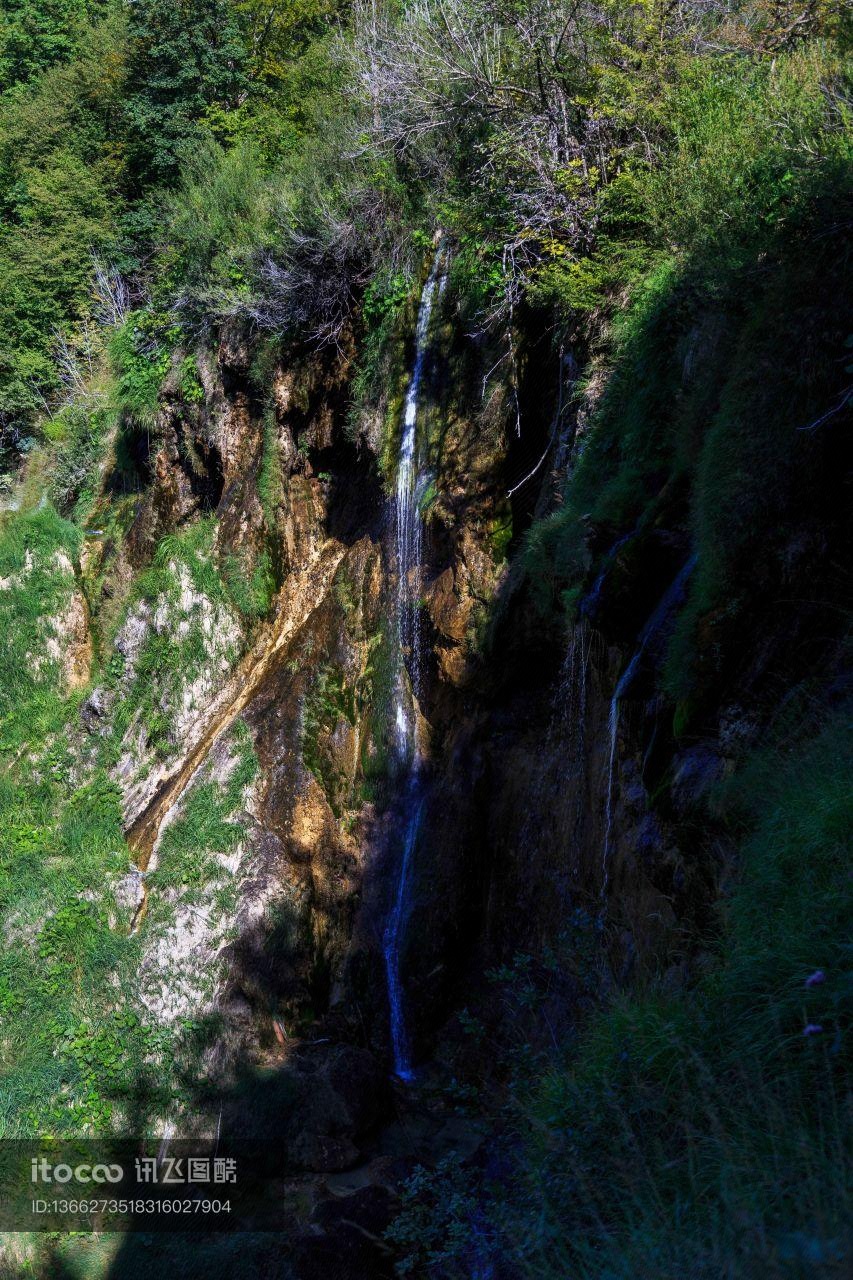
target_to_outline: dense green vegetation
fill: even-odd
[[[56,355],[80,346],[88,324],[109,319],[110,302],[97,288],[99,262],[126,272],[144,298],[165,290],[172,305],[179,291],[192,285],[201,243],[179,249],[184,236],[201,233],[206,219],[169,194],[180,181],[182,157],[209,175],[208,209],[220,198],[226,225],[212,222],[206,242],[222,260],[235,258],[228,234],[241,235],[227,196],[228,177],[242,148],[256,166],[244,191],[245,167],[237,172],[232,190],[252,215],[242,243],[251,251],[259,246],[260,223],[255,206],[267,181],[268,159],[299,147],[328,81],[331,59],[324,53],[336,0],[310,0],[296,5],[202,0],[179,3],[29,3],[7,5],[0,24],[0,258],[5,284],[0,310],[0,444],[7,461],[33,445],[37,420],[64,403],[69,393],[67,364]],[[230,284],[239,283],[239,262],[224,271]],[[176,262],[172,270],[160,264],[160,253]],[[151,272],[152,250],[158,250],[157,268]],[[167,332],[168,317],[158,317]]]
[[[454,248],[449,292],[461,329],[503,354],[491,374],[512,392],[524,381],[530,331],[576,351],[585,374],[568,392],[584,419],[556,511],[524,528],[499,527],[494,552],[516,554],[516,579],[548,635],[580,617],[599,574],[635,608],[632,569],[663,531],[697,566],[662,664],[659,691],[676,739],[693,729],[737,657],[742,636],[805,579],[842,631],[845,566],[821,551],[839,545],[845,500],[841,433],[852,396],[850,12],[828,0],[690,4],[459,0],[343,4],[336,0],[13,0],[0,15],[0,452],[6,511],[0,526],[0,899],[5,929],[0,974],[1,1134],[121,1126],[140,1101],[160,1119],[181,1095],[180,1068],[192,1052],[192,1019],[158,1032],[131,1010],[141,948],[101,896],[129,871],[114,771],[131,732],[140,731],[150,765],[174,758],[192,682],[220,680],[269,608],[277,580],[268,548],[249,561],[219,555],[212,515],[162,537],[146,568],[113,592],[107,567],[80,574],[94,536],[119,545],[130,524],[165,382],[188,414],[204,400],[199,361],[226,321],[272,347],[356,345],[348,429],[356,435],[364,408],[381,404],[386,429],[397,425],[414,294],[437,229]],[[471,1223],[484,1252],[515,1257],[519,1275],[600,1278],[842,1275],[850,1258],[849,1150],[844,1143],[850,957],[840,942],[849,913],[849,717],[837,710],[766,743],[712,799],[736,866],[702,975],[686,990],[655,982],[596,1011],[571,1043],[505,1063],[508,1178],[448,1165],[418,1174],[392,1234],[403,1274],[471,1275]],[[257,765],[239,728],[227,780],[198,779],[165,839],[151,930],[166,938],[176,910],[206,894],[226,918],[234,889],[221,867],[243,838],[242,804]],[[333,777],[322,746],[339,722],[355,720],[355,694],[324,667],[305,698],[304,762],[350,812],[349,780]],[[100,639],[90,680],[70,690],[51,632],[83,579]],[[278,441],[268,421],[256,488],[269,530],[282,492]],[[85,735],[79,711],[95,677],[111,703],[107,729]],[[135,618],[153,620],[137,653],[109,648]],[[371,689],[387,684],[385,645],[377,643]],[[511,991],[526,981],[523,961],[496,978]],[[100,478],[108,461],[124,489],[105,495]],[[179,1065],[164,1083],[151,1078],[171,1058]],[[820,706],[820,671],[807,687]],[[627,534],[623,560],[607,557]]]
[[[772,67],[691,69],[673,94],[678,145],[662,167],[633,180],[634,207],[646,211],[649,265],[635,274],[630,302],[613,319],[605,357],[612,371],[595,413],[593,430],[568,483],[561,513],[531,534],[528,553],[535,586],[544,608],[562,586],[572,612],[604,560],[589,562],[589,533],[580,517],[593,519],[601,557],[620,535],[637,528],[637,540],[686,501],[690,508],[691,541],[699,559],[688,607],[674,640],[666,680],[672,698],[688,700],[718,673],[739,633],[747,605],[778,572],[792,520],[819,519],[833,488],[839,446],[834,415],[844,409],[849,391],[844,366],[852,318],[839,303],[837,281],[850,279],[851,266],[846,228],[849,206],[849,134],[819,110],[830,54],[811,47]],[[696,646],[698,620],[712,620],[714,639]],[[792,123],[783,134],[773,123],[781,116]]]

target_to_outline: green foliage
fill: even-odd
[[[405,1184],[400,1213],[386,1233],[386,1238],[397,1253],[396,1273],[401,1276],[427,1274],[452,1275],[460,1273],[462,1261],[471,1250],[472,1223],[478,1216],[477,1192],[472,1175],[466,1171],[456,1156],[443,1157],[431,1171],[419,1166]]]
[[[38,943],[38,955],[43,960],[47,960],[50,966],[56,966],[63,971],[72,969],[81,953],[85,953],[87,941],[98,926],[91,905],[79,900],[74,900],[58,909],[49,919],[40,933]]]
[[[261,157],[293,150],[314,117],[314,103],[325,98],[334,75],[328,44],[337,3],[314,0],[282,7],[267,0],[193,0],[164,6],[152,0],[127,6],[111,0],[11,0],[0,16],[0,265],[5,284],[0,306],[0,446],[8,462],[27,449],[39,413],[55,404],[59,387],[53,352],[59,332],[67,336],[92,313],[93,251],[130,270],[145,272],[153,243],[166,244],[152,283],[170,307],[177,293],[213,273],[209,295],[244,291],[245,266],[255,250],[269,243],[269,197]],[[188,164],[184,193],[173,204],[165,184],[175,184],[182,157]],[[176,225],[164,238],[163,205]],[[215,138],[232,149],[216,158]],[[199,386],[192,379],[188,399],[198,398]]]
[[[396,320],[400,310],[409,299],[411,292],[411,285],[404,275],[397,273],[389,278],[376,278],[372,280],[365,291],[362,306],[362,315],[367,328],[379,328],[385,324]]]
[[[134,311],[111,336],[109,348],[111,361],[117,376],[116,405],[119,411],[133,421],[149,428],[153,425],[158,405],[158,393],[171,364],[171,355],[166,338],[178,336],[174,330],[168,336],[163,333],[160,320],[152,311]]]
[[[0,615],[6,640],[0,660],[0,720],[5,751],[28,741],[43,742],[56,730],[63,714],[58,662],[44,648],[53,631],[52,621],[66,610],[74,587],[73,564],[77,558],[80,541],[79,531],[59,517],[53,509],[46,506],[36,511],[6,517],[0,530],[0,579],[5,580],[0,596]]]
[[[223,582],[229,598],[239,615],[248,621],[253,621],[263,617],[268,613],[274,597],[276,581],[270,554],[264,547],[248,566],[245,559],[234,555],[225,557],[222,569]]]
[[[115,1129],[150,1106],[156,1109],[179,1085],[185,1029],[156,1027],[142,1019],[138,1001],[139,939],[128,935],[129,917],[110,892],[127,873],[130,855],[124,842],[119,790],[106,771],[117,744],[113,737],[80,741],[79,695],[68,697],[49,646],[53,621],[68,607],[81,540],[81,532],[45,504],[33,511],[6,516],[0,529],[0,610],[9,632],[0,719],[0,900],[8,944],[0,958],[0,1058],[5,1072],[0,1127],[3,1136],[25,1133],[89,1133]],[[236,731],[233,765],[223,785],[205,784],[189,795],[182,815],[163,836],[163,882],[197,890],[201,855],[232,850],[242,830],[231,819],[257,767],[245,732]],[[193,585],[225,603],[225,592],[212,563],[212,526],[211,521],[163,543],[136,600],[178,603],[188,575]],[[123,661],[113,661],[105,679],[119,699],[116,728],[138,711],[153,711],[159,698],[206,660],[207,649],[190,626],[182,637],[141,656],[147,688],[118,689]],[[215,866],[205,864],[204,881],[211,883]],[[161,1064],[154,1080],[151,1064]]]
[[[651,170],[645,182],[651,221],[659,235],[684,247],[713,254],[718,267],[751,259],[782,230],[812,216],[813,201],[826,188],[827,174],[836,174],[841,182],[850,155],[842,120],[828,113],[823,87],[834,79],[840,69],[831,50],[816,43],[772,64],[764,61],[747,66],[693,60],[686,64],[668,99],[674,148],[666,164]],[[787,122],[784,131],[778,128],[780,116]]]
[[[359,360],[351,382],[350,433],[356,435],[364,414],[377,405],[383,417],[383,435],[380,465],[389,482],[395,471],[396,445],[408,373],[406,343],[414,318],[416,305],[411,282],[401,273],[390,273],[382,270],[371,280],[365,292],[361,316],[364,328],[359,348]]]
[[[64,514],[84,518],[95,497],[105,445],[114,422],[114,415],[106,407],[94,407],[83,401],[69,404],[45,426],[45,434],[55,439],[59,438],[54,454],[51,475],[51,495],[58,510]]]
[[[76,719],[78,698],[66,696],[57,660],[49,648],[54,619],[63,616],[75,586],[73,567],[79,552],[80,532],[45,505],[34,511],[6,517],[0,530],[0,607],[7,636],[0,679],[3,686],[0,731],[0,900],[9,933],[0,966],[0,1051],[9,1080],[0,1115],[0,1130],[5,1134],[35,1130],[61,1132],[102,1121],[109,1107],[104,1096],[71,1065],[67,1071],[55,1055],[57,1040],[73,1022],[101,1007],[105,988],[121,999],[121,984],[110,986],[129,960],[128,940],[114,934],[97,900],[105,877],[117,876],[127,866],[116,786],[95,769],[84,784],[70,782],[77,756],[67,726]]]
[[[139,0],[130,8],[126,60],[126,88],[123,113],[128,142],[128,160],[136,183],[160,184],[175,177],[182,154],[203,136],[202,125],[209,112],[236,106],[247,85],[245,68],[246,52],[234,7],[225,0],[181,0],[165,6],[157,0]]]
[[[795,741],[762,751],[730,785],[728,802],[743,829],[742,870],[726,908],[726,921],[730,938],[723,985],[713,984],[714,997],[724,1001],[728,990],[749,1014],[770,1055],[780,1026],[797,1036],[803,1023],[823,1023],[826,1045],[832,1045],[835,1057],[849,1051],[850,988],[844,926],[851,907],[851,887],[845,861],[853,820],[853,806],[847,781],[853,756],[848,707],[842,706],[810,743]],[[800,976],[823,970],[827,981],[804,989]]]
[[[121,75],[115,61],[122,23],[114,18],[86,29],[75,61],[50,68],[23,89],[0,100],[0,269],[5,283],[0,303],[0,420],[8,447],[31,433],[34,415],[58,384],[51,358],[58,330],[69,329],[89,312],[93,251],[108,251],[114,239],[115,192],[120,168],[112,144],[111,121],[121,89]],[[86,6],[74,6],[82,18]]]
[[[547,616],[566,603],[576,609],[620,533],[683,522],[684,493],[691,507],[690,538],[699,560],[666,662],[665,689],[681,707],[681,729],[691,700],[707,694],[737,646],[748,615],[778,579],[791,523],[817,519],[835,485],[832,438],[815,439],[808,426],[839,401],[844,340],[853,320],[838,309],[836,280],[849,278],[850,256],[839,235],[849,195],[845,156],[850,143],[827,108],[822,87],[837,71],[831,51],[810,47],[769,66],[729,64],[721,75],[700,60],[679,65],[667,95],[669,148],[654,167],[632,173],[631,235],[643,230],[645,253],[634,253],[630,270],[617,237],[627,231],[612,208],[591,267],[601,278],[587,300],[553,296],[558,273],[588,269],[564,255],[543,268],[530,296],[580,313],[606,304],[614,261],[630,286],[629,300],[613,315],[598,369],[607,376],[558,513],[532,528],[523,554],[534,603]]]
[[[264,514],[268,529],[273,532],[277,526],[277,510],[283,494],[280,451],[274,410],[270,407],[265,412],[264,420],[263,449],[257,484],[258,495]]]
[[[316,101],[329,87],[334,71],[328,51],[328,36],[334,31],[335,20],[343,8],[339,0],[296,0],[286,6],[279,6],[272,0],[239,0],[235,8],[241,22],[249,58],[249,76],[259,90],[256,101],[247,114],[257,113],[258,118],[252,131],[256,133],[269,118],[266,113],[272,102],[283,127],[285,144],[292,144],[310,123]],[[275,146],[270,137],[265,137],[266,146]],[[243,127],[251,127],[248,120]]]
[[[18,85],[31,80],[55,64],[69,60],[80,48],[88,33],[88,21],[100,15],[107,6],[97,0],[8,0],[0,16],[0,93],[4,93]]]
[[[181,361],[178,372],[179,389],[182,399],[189,404],[200,404],[204,397],[204,388],[200,379],[196,357],[187,354]]]
[[[459,300],[464,314],[472,318],[482,314],[504,291],[506,283],[498,248],[490,239],[485,228],[479,233],[465,232],[460,236],[458,252],[454,254],[450,267],[449,285]]]
[[[461,0],[424,28],[415,5],[382,10],[382,40],[349,55],[334,33],[352,9],[333,0],[139,0],[129,6],[80,0],[10,0],[0,18],[0,425],[7,454],[46,439],[30,460],[31,493],[43,468],[59,511],[80,523],[92,505],[104,451],[150,429],[169,372],[188,406],[204,400],[193,345],[214,321],[237,317],[277,333],[357,345],[351,424],[378,410],[391,456],[405,381],[417,269],[440,224],[454,243],[450,288],[465,333],[522,324],[531,306],[546,323],[593,341],[598,399],[559,512],[531,528],[523,552],[533,604],[553,619],[579,606],[611,543],[628,528],[688,527],[699,560],[663,677],[683,729],[696,688],[715,680],[762,589],[781,593],[789,527],[825,529],[843,500],[821,420],[843,393],[848,324],[839,308],[850,263],[839,232],[849,224],[849,113],[826,5],[788,14],[785,4],[674,10],[615,2],[598,9]],[[806,750],[767,752],[734,786],[743,870],[727,901],[719,954],[688,993],[653,988],[603,1009],[543,1074],[527,1054],[514,1069],[519,1185],[509,1198],[454,1160],[415,1175],[392,1236],[404,1273],[477,1274],[480,1247],[500,1242],[519,1275],[607,1278],[844,1273],[848,1167],[838,1139],[850,966],[839,942],[850,897],[842,856],[850,743],[835,720]],[[217,559],[215,522],[201,521],[163,539],[128,601],[149,628],[133,661],[113,653],[102,681],[114,702],[106,735],[84,735],[49,638],[73,591],[81,531],[48,506],[5,517],[0,532],[0,617],[6,642],[0,668],[0,895],[8,944],[0,958],[0,1132],[77,1130],[119,1123],[153,1061],[172,1090],[174,1037],[142,1025],[133,1013],[141,948],[102,891],[128,872],[118,796],[107,774],[136,730],[162,757],[175,753],[175,707],[198,675],[219,679],[240,651],[239,627],[267,614],[275,585],[272,554]],[[379,795],[392,769],[387,708],[397,659],[388,633],[373,636],[368,670],[356,685],[332,664],[321,667],[304,700],[302,755],[341,816],[354,799],[332,739],[347,726],[360,726],[364,795]],[[230,775],[197,781],[162,839],[150,918],[163,925],[172,901],[232,890],[222,864],[246,833],[240,808],[257,764],[243,739]],[[55,355],[96,317],[92,250],[131,272],[135,308],[108,339],[113,382],[101,395],[69,396]],[[508,1017],[521,1023],[540,1000],[530,956],[493,974]],[[267,414],[257,489],[271,536],[275,530],[283,485],[274,418]],[[588,993],[597,974],[587,924],[570,928],[571,976]],[[135,511],[102,495],[99,521],[119,543]],[[486,532],[496,561],[508,554],[513,524],[505,511]],[[454,20],[466,34],[449,62],[433,55]],[[354,584],[334,583],[346,626],[358,612]],[[474,49],[487,21],[488,75]],[[462,1030],[479,1044],[485,1024],[468,1016]],[[211,668],[212,637],[234,636]]]
[[[242,141],[227,151],[211,140],[198,148],[182,170],[181,185],[167,203],[169,218],[169,240],[164,262],[168,282],[217,307],[227,307],[228,301],[246,295],[253,259],[262,249],[271,245],[274,235],[273,214],[277,198],[276,184],[267,177],[257,148],[250,141]]]
[[[852,904],[843,851],[853,823],[847,777],[853,749],[847,716],[839,713],[810,743],[763,751],[731,788],[730,802],[743,816],[742,869],[730,898],[718,963],[693,991],[670,997],[653,991],[624,1000],[593,1022],[569,1065],[557,1067],[544,1081],[533,1111],[541,1137],[531,1170],[549,1208],[534,1251],[543,1275],[563,1274],[566,1267],[588,1276],[644,1274],[654,1257],[657,1276],[680,1276],[688,1259],[696,1277],[732,1274],[798,1275],[811,1256],[815,1275],[841,1276],[850,1258],[842,1224],[849,1215],[849,1145],[845,1151],[841,1074],[849,1053],[851,994],[842,932]],[[692,1218],[685,1238],[680,1206],[690,1204]]]

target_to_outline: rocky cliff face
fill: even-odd
[[[361,1186],[380,1196],[363,1211],[383,1219],[396,1178],[376,1136],[390,1116],[388,1008],[381,940],[400,872],[404,782],[394,755],[391,692],[401,657],[390,618],[396,573],[389,498],[401,423],[393,388],[355,422],[348,402],[359,350],[354,339],[320,354],[268,352],[237,331],[225,331],[214,350],[195,359],[202,394],[189,403],[175,380],[166,384],[137,494],[119,495],[108,465],[100,499],[105,529],[84,544],[80,582],[56,626],[64,635],[68,684],[84,680],[93,638],[103,676],[80,710],[85,733],[105,751],[136,865],[114,886],[115,911],[140,938],[139,1003],[154,1025],[206,1019],[197,1102],[179,1117],[187,1129],[225,1121],[240,1132],[278,1132],[322,1219],[326,1201],[316,1178],[364,1164]],[[465,336],[448,295],[434,321],[423,385],[419,503],[426,535],[415,592],[425,646],[418,731],[424,762],[423,803],[400,957],[415,1056],[441,1074],[500,1079],[502,1066],[460,1034],[460,1010],[502,1032],[507,1012],[489,974],[517,972],[544,993],[534,1017],[512,1009],[532,1043],[573,1026],[606,993],[652,970],[678,986],[703,967],[702,943],[730,854],[705,803],[709,789],[730,771],[768,713],[764,690],[795,667],[796,624],[780,643],[771,617],[759,622],[750,663],[727,678],[689,736],[677,736],[659,677],[680,577],[690,566],[682,496],[661,502],[652,529],[618,538],[568,626],[531,600],[536,587],[518,552],[528,525],[558,508],[565,475],[576,462],[602,378],[593,375],[583,398],[570,400],[577,358],[550,346],[530,316],[520,326],[510,372],[493,373],[506,354]]]

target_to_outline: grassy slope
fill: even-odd
[[[576,1058],[553,1069],[532,1093],[529,1114],[538,1135],[532,1180],[545,1199],[554,1239],[538,1239],[531,1274],[562,1275],[568,1263],[579,1276],[725,1276],[842,1275],[850,1257],[851,1180],[849,1100],[845,1095],[851,989],[845,931],[853,906],[846,856],[853,830],[849,777],[853,754],[849,707],[844,707],[811,739],[765,749],[750,762],[727,797],[731,822],[742,831],[739,874],[724,904],[724,931],[712,966],[695,988],[672,997],[657,989],[624,1000],[598,1018],[583,1037]],[[806,984],[818,972],[825,980]]]
[[[52,632],[50,620],[62,613],[75,586],[68,564],[78,558],[81,530],[45,506],[5,518],[0,533],[0,576],[9,583],[0,595],[6,641],[0,661],[3,713],[0,723],[0,849],[0,879],[5,935],[0,968],[0,1045],[5,1073],[0,1133],[75,1132],[119,1126],[148,1093],[154,1114],[169,1106],[173,1081],[164,1080],[152,1091],[151,1069],[157,1062],[175,1061],[188,1026],[162,1026],[139,1005],[137,973],[145,940],[128,935],[129,917],[116,909],[112,892],[132,861],[122,833],[119,790],[109,777],[125,728],[140,720],[152,745],[163,754],[174,750],[168,709],[210,656],[193,609],[182,642],[165,645],[155,631],[148,636],[133,679],[121,684],[122,659],[116,653],[101,676],[117,700],[110,732],[102,737],[83,733],[78,712],[86,690],[65,694],[57,663],[49,660],[45,645]],[[170,828],[158,878],[173,891],[170,900],[158,903],[158,919],[195,891],[205,866],[211,871],[214,853],[232,850],[244,834],[234,817],[255,768],[250,746],[238,743],[239,768],[222,787],[207,781],[189,795],[183,817]],[[210,529],[202,522],[181,538],[167,539],[152,569],[140,579],[128,609],[141,599],[171,610],[171,633],[180,619],[178,566],[185,564],[195,587],[224,608],[225,591],[209,561]],[[232,905],[227,883],[219,888],[225,915]]]

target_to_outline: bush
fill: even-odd
[[[184,168],[179,188],[167,202],[168,238],[163,265],[169,285],[180,295],[182,307],[195,317],[209,307],[211,316],[226,314],[241,299],[246,299],[253,264],[258,255],[269,249],[274,237],[273,211],[280,194],[275,182],[265,172],[263,161],[255,145],[245,140],[227,151],[210,140],[200,147]]]

